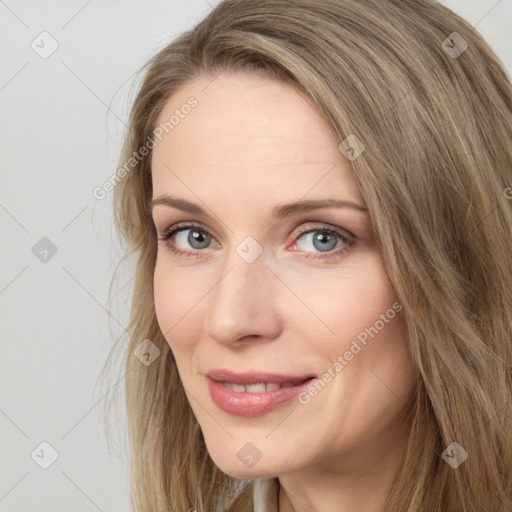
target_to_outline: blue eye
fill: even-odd
[[[304,257],[310,259],[323,259],[336,257],[347,251],[355,242],[355,237],[347,231],[323,225],[317,227],[305,230],[304,229],[294,233],[295,238],[294,247],[302,239],[306,240],[306,246],[312,247],[320,252],[318,253],[313,253],[301,250],[296,252],[305,252]],[[182,257],[200,257],[203,249],[209,248],[212,241],[216,240],[201,226],[190,224],[176,224],[167,230],[158,240],[164,242],[164,244],[173,253]],[[191,246],[193,250],[185,249],[178,249],[177,242]],[[338,250],[333,252],[333,248]]]
[[[305,241],[303,247],[311,247],[321,253],[319,254],[306,251],[305,258],[318,259],[333,257],[340,254],[340,252],[344,252],[353,244],[353,236],[349,235],[333,228],[315,228],[300,232],[297,240],[294,245],[296,245],[301,241]],[[335,248],[342,248],[338,251],[332,253]]]

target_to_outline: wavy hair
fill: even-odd
[[[157,323],[152,289],[158,237],[147,206],[152,194],[150,141],[154,140],[157,118],[170,97],[200,75],[213,78],[224,72],[252,73],[282,81],[307,94],[342,142],[353,134],[366,145],[363,153],[350,164],[368,209],[385,267],[402,305],[408,341],[418,377],[410,435],[401,468],[387,502],[386,511],[471,512],[512,512],[512,116],[512,87],[504,67],[485,40],[469,23],[433,0],[224,0],[196,25],[156,53],[140,70],[144,76],[132,107],[120,165],[139,155],[114,188],[115,224],[126,245],[126,254],[135,256],[135,277],[128,332],[118,340],[125,360],[127,409],[131,460],[131,504],[135,512],[174,512],[253,511],[252,484],[225,475],[212,461],[182,385],[172,353]],[[134,355],[134,350],[148,338],[162,351],[156,361],[146,367]],[[454,440],[470,454],[456,470],[443,460],[442,453]]]

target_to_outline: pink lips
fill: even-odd
[[[235,373],[228,370],[218,369],[206,373],[210,395],[213,401],[219,408],[228,413],[239,416],[250,417],[257,417],[268,413],[296,396],[309,387],[315,375],[285,375],[272,373],[258,372]],[[241,391],[234,391],[225,386],[224,382],[237,386],[248,386],[262,383],[267,384],[272,383],[276,384],[293,383],[293,386],[282,387],[278,389],[268,390],[259,392]]]

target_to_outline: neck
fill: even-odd
[[[376,448],[373,444],[361,447],[351,453],[338,457],[342,463],[337,460],[324,463],[321,467],[317,466],[285,474],[279,477],[279,512],[384,512],[387,499],[402,463],[402,456],[406,441],[405,437],[399,441]]]

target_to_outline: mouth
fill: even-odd
[[[236,374],[227,370],[217,370],[207,373],[207,383],[212,401],[223,411],[233,415],[247,417],[255,417],[264,415],[283,405],[307,389],[318,377],[310,375],[296,376],[262,373],[252,373]]]

